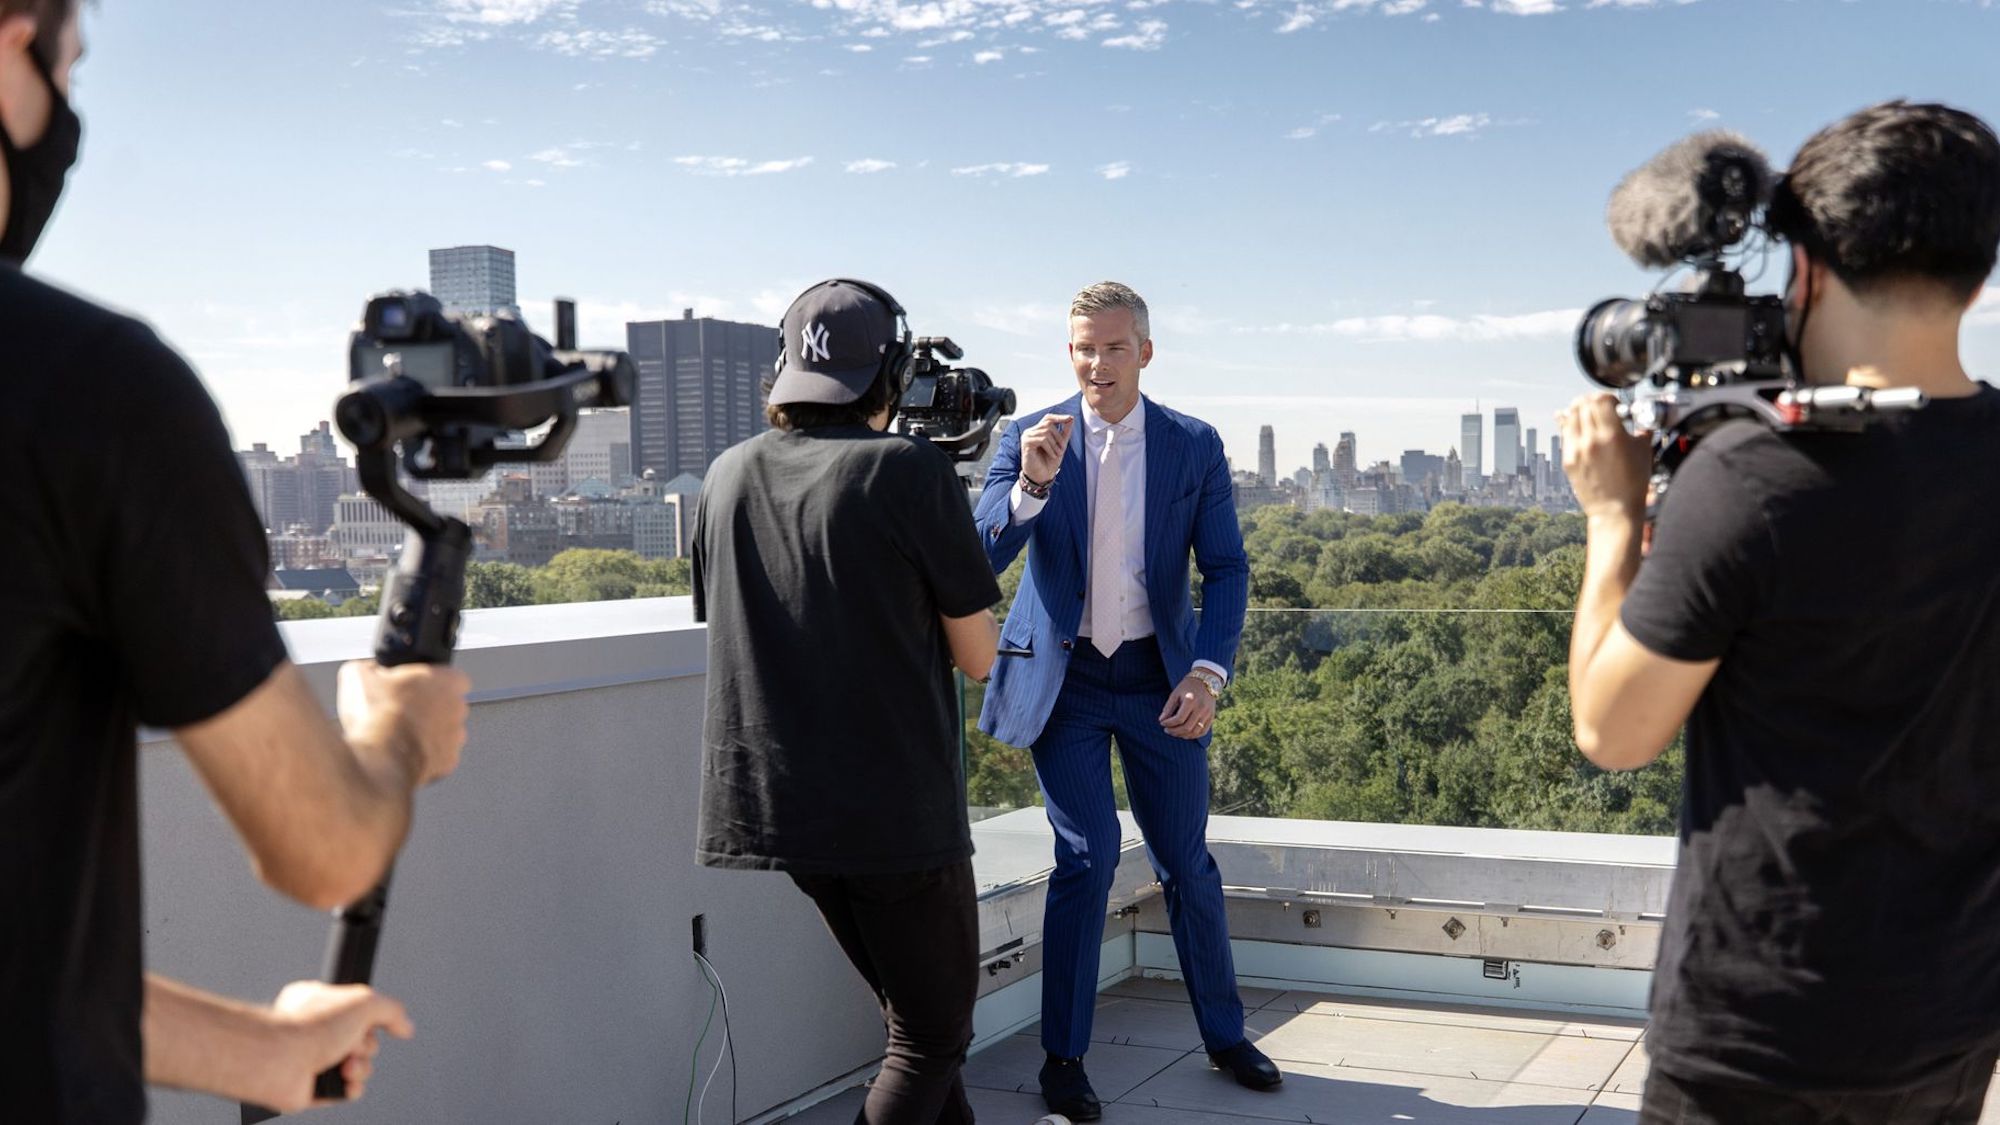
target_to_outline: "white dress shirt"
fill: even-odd
[[[1086,534],[1095,521],[1097,506],[1096,485],[1110,427],[1119,429],[1115,444],[1123,479],[1124,534],[1123,584],[1123,640],[1132,640],[1153,636],[1155,629],[1145,585],[1146,405],[1143,399],[1118,423],[1108,422],[1084,400],[1081,409],[1087,515]],[[1010,496],[1011,521],[1018,526],[1039,516],[1047,500],[1025,495],[1017,479]],[[1086,575],[1079,639],[1089,638],[1092,618],[1091,583]],[[1198,659],[1193,663],[1227,681],[1227,672],[1211,661]],[[1096,560],[1087,560],[1087,565],[1096,565]]]

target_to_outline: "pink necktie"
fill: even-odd
[[[1122,604],[1125,520],[1123,511],[1122,460],[1116,442],[1117,426],[1106,427],[1104,448],[1097,477],[1094,523],[1089,556],[1090,575],[1092,644],[1106,657],[1110,657],[1122,641],[1123,608]]]

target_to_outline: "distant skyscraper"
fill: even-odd
[[[1468,489],[1477,489],[1483,474],[1483,415],[1478,412],[1461,415],[1461,434],[1460,445],[1464,486]]]
[[[512,251],[492,246],[476,245],[429,250],[430,291],[448,310],[472,313],[517,312],[515,256]]]
[[[329,422],[322,420],[316,429],[301,436],[300,445],[302,454],[315,454],[328,458],[336,458],[340,456],[339,446],[331,434]]]
[[[554,461],[529,465],[535,495],[543,497],[559,496],[588,480],[599,480],[614,490],[625,486],[633,477],[630,442],[631,428],[629,408],[608,408],[580,411],[571,438],[562,455]]]
[[[1499,478],[1507,478],[1517,475],[1522,467],[1522,437],[1518,411],[1514,408],[1496,408],[1494,412],[1494,475]]]
[[[1275,488],[1278,480],[1276,465],[1275,444],[1273,427],[1269,425],[1260,426],[1259,437],[1259,477],[1265,486]]]
[[[1357,435],[1352,432],[1342,432],[1334,449],[1333,468],[1336,474],[1354,474],[1358,472]]]
[[[1429,454],[1421,450],[1407,450],[1401,456],[1399,468],[1403,483],[1420,488],[1434,483],[1443,486],[1447,473],[1447,462],[1445,458]]]
[[[1323,474],[1329,471],[1331,465],[1329,452],[1327,447],[1323,442],[1315,445],[1313,453],[1313,462],[1312,471],[1316,474]]]
[[[1443,487],[1449,492],[1457,492],[1463,490],[1463,466],[1456,448],[1452,447],[1448,453],[1445,464]]]
[[[321,422],[318,428],[301,436],[298,456],[282,459],[261,443],[237,454],[256,508],[268,532],[281,534],[296,526],[303,526],[312,534],[324,533],[335,521],[337,499],[343,495],[359,491],[355,472],[341,457],[328,422]]]
[[[687,309],[680,320],[627,323],[628,349],[639,372],[634,405],[631,409],[630,470],[636,474],[650,468],[662,479],[670,480],[686,472],[699,477],[723,450],[766,429],[763,382],[781,351],[778,329],[767,326],[696,317]]]

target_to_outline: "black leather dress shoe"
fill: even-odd
[[[1225,1050],[1208,1052],[1213,1068],[1228,1072],[1240,1086],[1257,1090],[1269,1090],[1277,1088],[1283,1081],[1282,1074],[1273,1062],[1247,1040]]]
[[[1084,1071],[1081,1058],[1065,1058],[1049,1055],[1039,1074],[1039,1080],[1043,1096],[1050,1111],[1076,1122],[1098,1121],[1102,1115],[1102,1107]]]

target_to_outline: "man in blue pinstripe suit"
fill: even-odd
[[[1042,1090],[1051,1110],[1085,1122],[1102,1114],[1081,1063],[1090,1040],[1103,924],[1121,837],[1109,769],[1109,745],[1116,739],[1134,814],[1161,882],[1180,964],[1211,1062],[1246,1086],[1267,1090],[1281,1083],[1280,1073],[1246,1038],[1229,943],[1220,877],[1205,841],[1209,787],[1206,750],[1215,707],[1232,665],[1247,605],[1249,574],[1221,440],[1212,427],[1141,397],[1138,379],[1154,353],[1145,301],[1124,284],[1105,282],[1083,289],[1071,304],[1069,352],[1081,392],[1058,406],[1021,418],[1003,434],[974,517],[997,572],[1028,546],[1028,568],[1001,635],[1001,651],[1023,653],[998,662],[981,716],[980,729],[1013,746],[1031,746],[1056,843],[1044,923]],[[1190,552],[1201,574],[1203,611],[1197,624],[1187,578]]]

